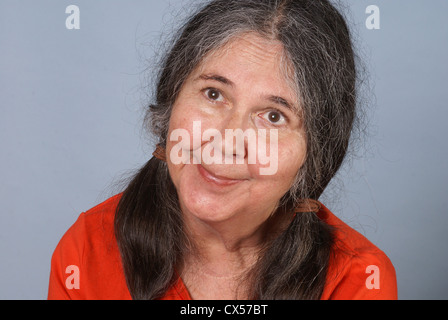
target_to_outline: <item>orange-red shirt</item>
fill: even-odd
[[[115,210],[121,195],[116,195],[86,212],[82,213],[77,220],[64,235],[52,255],[48,299],[62,299],[113,300],[131,299],[125,280],[118,248],[114,235],[114,218]],[[394,267],[386,255],[362,235],[340,220],[323,205],[317,216],[336,228],[335,235],[336,243],[334,253],[331,257],[326,284],[321,299],[397,299],[397,285]],[[177,282],[164,296],[163,300],[187,300],[191,298],[180,277]]]

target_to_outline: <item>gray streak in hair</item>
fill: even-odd
[[[300,113],[303,118],[306,133],[307,155],[303,167],[298,171],[295,182],[281,200],[277,210],[279,214],[292,213],[295,205],[303,198],[318,199],[343,162],[346,155],[357,114],[357,71],[350,33],[343,17],[328,0],[215,0],[207,3],[186,22],[175,36],[160,64],[154,103],[149,106],[145,119],[151,132],[162,145],[166,144],[171,110],[185,80],[207,55],[221,47],[229,41],[248,32],[255,32],[267,39],[275,39],[283,43],[285,53],[284,66],[300,103]],[[115,228],[129,289],[134,299],[154,299],[160,297],[172,285],[176,267],[183,263],[183,257],[189,245],[184,232],[176,192],[167,172],[167,166],[153,157],[136,176],[124,193],[117,211]],[[290,226],[276,238],[267,242],[261,251],[259,259],[247,277],[252,297],[264,299],[319,299],[322,293],[333,241],[331,229],[314,214],[296,214]]]

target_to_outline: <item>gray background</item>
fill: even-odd
[[[51,255],[60,238],[81,213],[116,192],[118,181],[145,162],[152,150],[152,144],[141,129],[142,109],[148,100],[148,77],[151,73],[151,58],[165,35],[170,33],[179,17],[184,15],[182,8],[189,1],[139,1],[135,0],[105,1],[62,1],[0,0],[0,299],[46,299]],[[322,201],[344,220],[365,235],[389,256],[396,268],[400,299],[448,299],[446,268],[448,262],[447,237],[447,125],[448,25],[446,21],[448,0],[371,0],[346,0],[351,24],[370,76],[369,128],[357,155],[340,173]],[[65,26],[65,8],[71,4],[79,5],[81,30],[68,30]],[[371,4],[377,5],[381,11],[381,30],[367,30],[365,8]]]

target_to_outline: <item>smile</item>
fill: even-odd
[[[234,185],[243,181],[245,180],[240,179],[233,179],[225,177],[215,175],[208,171],[201,165],[197,165],[198,170],[201,176],[208,182],[210,182],[215,184],[219,186],[227,186]]]

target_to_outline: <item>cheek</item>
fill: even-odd
[[[305,143],[296,140],[294,141],[282,142],[278,144],[278,154],[276,159],[271,159],[271,161],[277,161],[277,164],[271,163],[264,165],[257,164],[255,165],[249,166],[251,173],[255,178],[259,187],[258,193],[265,194],[265,195],[269,194],[273,199],[277,199],[283,196],[291,187],[294,182],[298,172],[302,166],[305,160],[306,150]],[[273,174],[260,174],[263,167],[266,172]]]
[[[284,151],[279,153],[279,175],[281,180],[287,181],[291,185],[293,182],[304,162],[306,150],[302,146],[297,146],[297,148],[293,148],[289,147],[289,149],[284,149]]]
[[[174,145],[178,139],[173,136],[173,132],[176,133],[176,130],[181,130],[189,134],[191,145],[193,142],[193,138],[201,137],[203,132],[207,129],[217,127],[216,119],[206,114],[200,106],[200,102],[193,97],[181,97],[174,105],[170,119],[168,137],[168,142],[172,136]]]
[[[192,130],[192,124],[196,117],[194,113],[194,108],[191,107],[193,103],[186,99],[178,99],[181,101],[178,101],[174,104],[170,118],[169,127],[168,140],[170,140],[170,135],[174,130],[179,129],[184,129],[188,131]]]
[[[166,146],[167,154],[167,160],[168,168],[174,184],[177,186],[182,177],[182,170],[186,163],[193,163],[192,155],[188,152],[200,146],[202,134],[206,129],[216,127],[216,125],[209,117],[205,116],[197,106],[198,102],[190,98],[180,97],[173,107],[170,119]]]
[[[305,160],[306,152],[306,144],[302,134],[292,132],[284,134],[280,134],[276,139],[268,139],[265,143],[265,147],[259,148],[257,154],[258,158],[257,164],[250,169],[253,170],[258,170],[253,173],[260,176],[275,176],[281,179],[291,180],[295,177],[298,171],[302,166]]]

